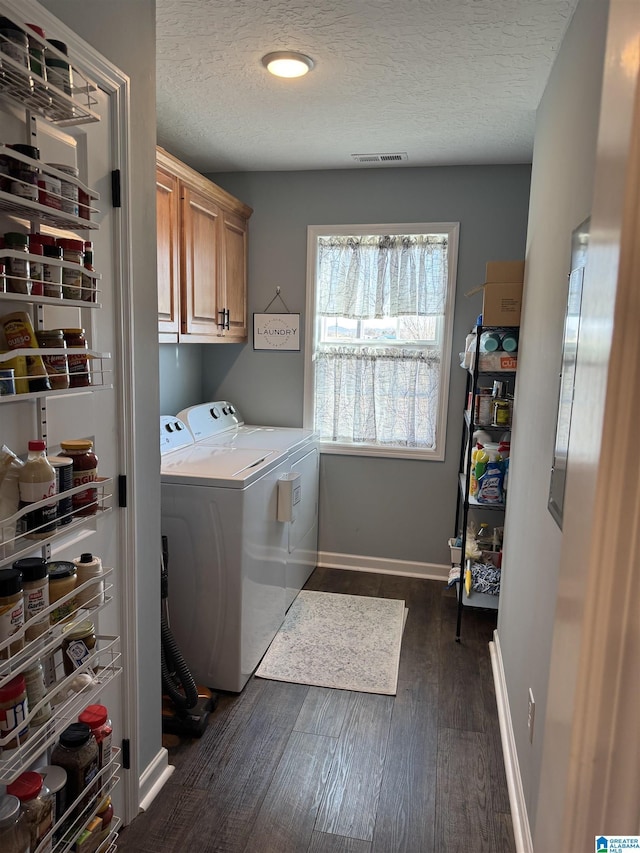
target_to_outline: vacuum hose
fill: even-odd
[[[198,700],[197,686],[182,656],[168,625],[164,614],[162,614],[161,623],[161,665],[162,683],[164,689],[179,710],[188,710],[194,707]],[[181,686],[184,692],[180,691]],[[171,671],[169,665],[171,661]]]
[[[161,671],[163,688],[179,711],[187,711],[196,706],[198,699],[198,691],[192,675],[185,662],[169,627],[166,609],[166,600],[168,593],[168,578],[167,564],[168,560],[167,539],[163,535],[162,540],[163,553],[162,566],[162,593],[163,605],[161,617]]]

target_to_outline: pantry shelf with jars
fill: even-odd
[[[114,502],[114,477],[104,476],[102,469],[121,472],[127,453],[117,442],[122,433],[118,417],[130,404],[122,391],[124,282],[118,252],[125,228],[93,186],[114,183],[106,150],[120,132],[106,79],[86,72],[87,55],[74,59],[73,46],[50,36],[53,18],[35,3],[0,0],[0,375],[0,402],[4,407],[0,441],[0,786],[0,849],[47,853],[115,850],[121,818],[116,816],[121,750],[112,743],[115,731],[122,740],[121,678],[125,661],[120,636],[125,519],[126,489],[121,482]],[[105,262],[101,272],[94,267],[94,249]],[[102,152],[95,162],[92,150],[96,143]]]
[[[507,499],[509,458],[517,365],[518,327],[484,326],[479,322],[468,337],[465,352],[461,354],[461,366],[466,370],[465,408],[463,412],[454,537],[449,540],[451,551],[451,569],[449,584],[457,589],[456,641],[460,641],[464,607],[498,609],[502,569],[503,522]]]

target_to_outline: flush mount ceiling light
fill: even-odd
[[[286,51],[279,51],[269,53],[262,58],[262,64],[266,67],[268,71],[276,76],[288,78],[293,78],[303,76],[314,67],[314,62],[310,57],[298,52]]]

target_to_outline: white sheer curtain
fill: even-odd
[[[318,282],[317,311],[320,315],[353,318],[379,318],[411,315],[426,316],[441,316],[444,312],[448,278],[447,259],[448,240],[444,235],[413,235],[411,236],[321,237],[318,241]]]
[[[442,356],[441,343],[400,340],[395,346],[387,342],[333,344],[318,340],[315,350],[315,425],[322,440],[345,444],[362,444],[383,447],[430,449],[435,446]],[[318,238],[317,316],[359,320],[402,317],[444,317],[448,279],[446,235],[418,235],[414,236],[336,237]]]

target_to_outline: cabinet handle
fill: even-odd
[[[221,315],[221,320],[217,325],[224,330],[226,328],[225,323],[226,313],[226,309],[221,309],[217,312]]]

